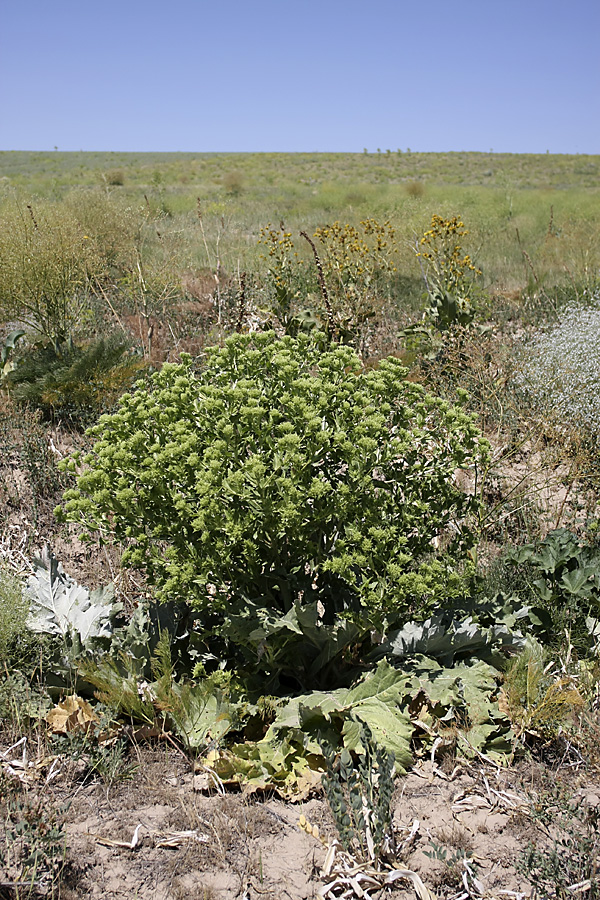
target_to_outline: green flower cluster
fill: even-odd
[[[406,372],[394,357],[365,373],[353,349],[342,346],[324,350],[308,337],[277,339],[273,333],[232,336],[223,347],[210,349],[198,374],[187,357],[180,365],[167,364],[134,393],[122,396],[117,413],[102,417],[90,433],[97,438],[75,489],[67,492],[62,516],[127,546],[123,562],[144,570],[160,599],[183,598],[212,621],[226,621],[234,609],[261,608],[265,636],[275,619],[314,604],[319,611],[315,628],[345,621],[382,630],[426,609],[452,589],[453,569],[472,541],[466,522],[477,500],[459,489],[454,478],[457,467],[467,467],[485,456],[486,447],[470,417],[405,379]],[[434,549],[440,542],[446,547],[443,555]]]

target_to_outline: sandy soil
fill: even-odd
[[[285,803],[273,796],[198,791],[192,764],[168,746],[141,746],[116,775],[132,777],[109,784],[84,777],[85,763],[62,758],[53,764],[54,777],[45,783],[52,764],[49,759],[29,764],[25,794],[41,796],[45,809],[63,809],[66,849],[64,869],[53,896],[69,900],[77,898],[137,898],[141,900],[280,900],[309,900],[333,880],[322,873],[328,845],[336,836],[331,813],[322,795],[298,804]],[[542,840],[530,816],[531,803],[553,784],[564,782],[574,797],[591,804],[600,804],[600,779],[569,765],[557,770],[531,761],[505,771],[488,764],[459,764],[447,773],[425,760],[399,779],[393,801],[394,865],[419,875],[423,891],[406,877],[380,892],[373,890],[363,896],[464,898],[470,897],[517,898],[531,895],[531,886],[515,869],[515,861],[528,842]],[[321,841],[299,828],[300,815],[319,828]],[[10,873],[4,870],[0,896],[16,896],[7,883]],[[7,788],[9,774],[4,764],[3,788]],[[342,896],[341,888],[330,895]]]

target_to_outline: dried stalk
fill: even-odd
[[[238,297],[238,314],[235,329],[237,333],[241,332],[246,312],[246,288],[247,274],[244,270],[240,275],[240,289]]]
[[[338,330],[336,326],[334,317],[326,285],[322,265],[316,247],[313,241],[305,231],[301,231],[300,234],[308,242],[312,249],[317,270],[319,283],[326,310],[330,337],[335,341],[338,337]]]

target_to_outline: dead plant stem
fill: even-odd
[[[324,276],[322,265],[314,242],[309,236],[306,231],[300,231],[300,236],[304,237],[311,247],[315,261],[321,293],[325,305],[328,322],[328,329],[330,333],[330,337],[335,340],[339,334],[336,326]]]

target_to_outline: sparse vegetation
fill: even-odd
[[[450,788],[454,772],[485,772],[486,797],[529,816],[510,790],[491,790],[495,762],[551,754],[588,777],[597,761],[600,617],[595,357],[599,266],[596,157],[567,158],[387,153],[350,155],[160,156],[97,155],[89,169],[75,168],[79,155],[0,154],[9,178],[0,201],[0,364],[0,774],[1,782],[0,891],[16,897],[50,896],[69,880],[69,820],[47,796],[56,784],[117,797],[141,784],[147,741],[156,741],[184,766],[195,762],[200,789],[224,793],[231,784],[305,800],[320,789],[323,774],[340,844],[304,814],[302,827],[323,850],[324,897],[355,896],[409,881],[424,900],[428,888],[406,863],[419,840],[418,829],[403,838],[394,819],[393,780],[417,763]],[[518,865],[530,884],[546,895],[597,894],[596,810],[542,797],[532,813],[541,828]],[[192,842],[204,867],[203,841],[222,867],[234,854],[238,896],[266,879],[262,858],[251,857],[250,813],[232,813],[226,796],[211,812],[187,812],[164,846]],[[436,865],[439,893],[483,894],[473,834],[447,824],[421,842],[422,857]],[[132,833],[106,844],[133,853],[144,834],[134,823]],[[47,541],[60,548],[67,573],[50,552],[39,553]],[[180,871],[171,895],[192,896]]]
[[[582,890],[591,898],[597,898],[600,892],[600,807],[596,804],[581,804],[568,795],[567,791],[559,786],[552,786],[548,790],[540,791],[536,797],[532,797],[532,819],[536,829],[535,836],[520,855],[517,865],[519,870],[525,874],[536,891],[543,895],[561,900],[572,895],[574,889]],[[540,845],[540,836],[545,836],[550,843],[550,847]]]

